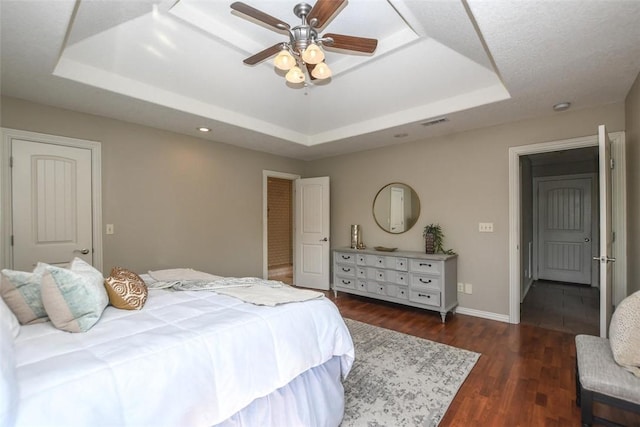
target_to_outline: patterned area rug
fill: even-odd
[[[480,354],[348,319],[345,319],[355,345],[355,363],[344,384],[346,397],[344,418],[341,427],[382,426],[396,427],[403,426],[437,426],[441,420],[460,387],[479,358]]]

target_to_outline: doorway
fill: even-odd
[[[523,185],[522,175],[531,174],[531,164],[520,160],[527,156],[539,154],[551,155],[556,152],[594,147],[598,145],[598,135],[513,147],[509,148],[509,219],[510,223],[509,234],[509,285],[510,289],[509,308],[509,322],[516,324],[521,323],[521,304],[537,278],[535,274],[536,252],[533,245],[533,227],[524,226],[528,221],[533,223],[533,186]],[[614,132],[609,135],[612,142],[613,157],[615,161],[615,167],[612,172],[613,190],[612,196],[614,209],[613,216],[613,227],[616,237],[613,250],[617,260],[614,266],[613,302],[616,304],[626,296],[626,202],[624,132]],[[561,175],[565,167],[559,166],[560,173],[556,170],[555,175]]]
[[[265,279],[275,278],[289,284],[293,284],[293,272],[295,269],[295,262],[293,252],[295,241],[293,234],[295,217],[294,200],[294,184],[297,179],[301,179],[299,175],[282,172],[263,170],[263,273],[262,277]],[[275,202],[281,201],[284,197],[274,197],[274,200],[270,200],[270,191],[269,193],[270,182],[275,184],[278,190],[272,188],[271,195],[277,194],[273,191],[279,192],[283,190],[277,186],[284,187],[288,181],[290,186],[289,201],[288,220],[284,221],[277,220],[273,209],[281,209],[281,207],[269,206]],[[292,254],[290,261],[286,261],[286,255],[272,256],[271,251],[270,240],[278,248],[289,239],[286,235],[286,229],[289,229],[291,234],[289,253]],[[270,221],[275,221],[279,224],[271,227]],[[284,229],[285,233],[279,234],[278,230],[282,231]]]
[[[268,280],[278,280],[291,285],[293,284],[293,181],[281,178],[269,177],[267,181],[267,214]]]
[[[523,288],[520,322],[576,334],[580,333],[591,334],[598,332],[599,317],[598,266],[591,258],[598,253],[599,220],[598,215],[599,198],[597,182],[597,173],[599,168],[597,147],[581,148],[520,156],[521,182],[524,196],[521,205],[523,244],[531,260],[528,273],[532,281],[528,281]]]

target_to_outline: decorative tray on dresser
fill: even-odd
[[[431,254],[409,251],[393,251],[361,250],[349,248],[333,249],[333,286],[334,296],[339,291],[440,312],[444,324],[447,312],[455,313],[457,305],[457,255]]]

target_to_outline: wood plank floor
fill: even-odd
[[[332,292],[327,292],[327,296],[336,304],[344,317],[481,353],[481,357],[456,396],[440,425],[445,426],[580,426],[580,412],[575,403],[575,350],[574,335],[530,325],[515,325],[457,314],[448,316],[446,324],[441,323],[439,313],[412,308],[341,293],[335,299]],[[640,426],[640,416],[604,407],[597,407],[597,413],[612,419],[625,426]]]

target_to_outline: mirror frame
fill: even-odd
[[[393,182],[383,186],[376,194],[373,201],[372,206],[372,213],[374,220],[380,229],[390,234],[399,235],[397,234],[402,234],[410,230],[417,223],[421,213],[421,204],[420,199],[417,193],[410,185],[400,182]],[[399,232],[394,232],[388,229],[381,224],[376,216],[376,202],[381,194],[387,189],[395,185],[407,187],[411,192],[412,200],[414,200],[413,196],[415,195],[415,199],[417,202],[417,213],[415,217],[415,221],[411,225],[406,227],[403,231]]]

